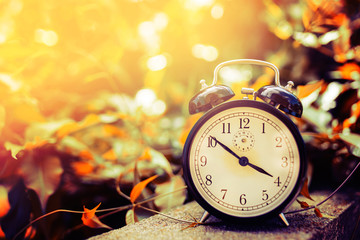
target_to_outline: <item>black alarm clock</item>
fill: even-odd
[[[285,88],[280,85],[279,71],[276,66],[268,62],[252,59],[238,59],[221,63],[215,68],[213,83],[208,87],[202,79],[202,90],[190,100],[189,107],[190,114],[201,112],[206,112],[196,123],[187,137],[183,152],[183,165],[184,177],[190,193],[205,211],[201,221],[205,221],[208,216],[212,215],[223,220],[250,221],[256,221],[280,216],[285,224],[290,225],[282,212],[296,199],[303,185],[307,166],[304,142],[297,127],[287,114],[300,118],[303,110],[300,100],[291,92],[292,82],[288,83]],[[240,100],[227,101],[236,94],[227,86],[217,84],[217,76],[221,68],[233,64],[253,64],[269,67],[275,71],[275,85],[264,86],[255,92],[252,88],[243,88],[241,92],[246,96]],[[253,95],[253,101],[248,98],[249,94]]]

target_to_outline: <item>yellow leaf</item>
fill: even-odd
[[[148,184],[156,178],[159,176],[155,175],[147,179],[142,181],[139,183],[135,185],[130,194],[130,200],[133,204],[139,196],[143,190],[147,185]]]
[[[126,223],[127,225],[132,224],[136,222],[138,222],[138,218],[135,212],[135,209],[133,208],[131,209],[129,209],[126,214],[125,221],[126,219]]]
[[[297,89],[298,93],[297,94],[298,98],[302,99],[308,96],[312,93],[318,89],[323,85],[324,81],[322,80],[314,83],[301,86],[298,86]]]
[[[127,136],[127,133],[123,130],[117,127],[110,124],[105,124],[107,125],[104,125],[103,129],[106,135],[111,136],[123,138]]]
[[[113,161],[117,160],[117,156],[114,150],[115,149],[111,149],[109,150],[103,154],[102,153],[102,158],[106,159],[107,160]]]

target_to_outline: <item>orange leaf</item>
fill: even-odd
[[[103,228],[112,229],[112,228],[102,223],[95,214],[97,209],[100,205],[102,203],[99,203],[96,207],[90,210],[84,207],[84,212],[81,219],[84,225],[85,225],[92,228]]]
[[[354,72],[355,73],[359,73],[360,71],[360,67],[355,63],[346,63],[338,68],[338,69],[341,73],[342,78],[350,80],[354,80],[352,76]]]
[[[91,164],[87,162],[83,162],[79,161],[78,162],[74,162],[71,164],[76,174],[76,175],[83,176],[92,173],[94,169],[94,166]]]
[[[300,201],[298,200],[296,201],[300,204],[301,208],[305,208],[303,209],[308,208],[309,208],[309,204],[304,201]]]
[[[314,201],[311,197],[309,193],[308,186],[308,180],[306,177],[306,181],[305,179],[303,187],[302,189],[300,193],[300,194],[309,199],[313,201]]]
[[[45,140],[43,140],[38,136],[36,136],[33,142],[27,142],[25,145],[25,149],[31,150],[39,147],[43,146],[49,142]]]
[[[133,204],[134,203],[141,193],[143,189],[147,186],[147,184],[154,180],[154,179],[158,177],[159,176],[155,175],[151,177],[150,177],[147,179],[142,181],[135,185],[130,194],[130,200]]]
[[[122,138],[127,136],[127,133],[123,130],[115,126],[108,124],[107,124],[103,126],[103,129],[106,135],[107,134],[109,136],[119,137]]]
[[[314,211],[317,217],[322,218],[323,216],[319,209],[315,207]]]
[[[137,159],[140,160],[148,160],[152,158],[150,151],[151,149],[148,147],[146,147],[143,152],[143,154]]]
[[[118,159],[118,158],[114,150],[115,149],[111,149],[109,150],[103,154],[102,153],[102,157],[106,160],[114,161]]]
[[[318,81],[312,84],[302,85],[304,86],[299,86],[297,87],[298,93],[297,95],[299,99],[304,98],[308,96],[316,90],[321,87],[324,81],[322,80],[320,81]]]
[[[94,160],[94,158],[91,152],[87,150],[83,150],[79,153],[79,157],[86,160]]]
[[[179,141],[182,145],[184,145],[186,141],[187,137],[190,132],[192,128],[199,119],[201,116],[201,114],[194,114],[196,115],[191,115],[187,120],[185,124],[184,128],[180,136]]]

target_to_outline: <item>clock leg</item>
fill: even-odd
[[[286,226],[287,228],[289,225],[289,223],[286,218],[284,214],[282,212],[279,216],[280,218]]]
[[[200,220],[200,223],[203,223],[209,218],[210,214],[206,211],[205,210]]]

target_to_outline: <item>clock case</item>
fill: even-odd
[[[279,216],[286,226],[290,225],[282,212],[286,209],[294,202],[301,190],[306,177],[307,167],[307,162],[305,154],[305,144],[297,127],[291,119],[286,114],[300,118],[303,110],[301,102],[291,91],[293,83],[289,81],[286,87],[281,86],[279,80],[279,71],[273,64],[259,60],[249,59],[238,59],[221,63],[215,68],[214,75],[214,80],[212,86],[207,86],[204,80],[201,81],[202,87],[201,91],[190,100],[189,105],[189,111],[191,115],[200,112],[206,112],[196,123],[190,132],[185,143],[183,153],[183,166],[184,178],[190,193],[199,204],[205,211],[200,222],[206,221],[207,217],[211,215],[226,221],[244,222],[248,223],[270,219]],[[226,214],[216,209],[207,202],[198,192],[192,180],[189,163],[189,155],[194,137],[202,125],[210,119],[214,115],[227,109],[237,107],[249,107],[263,110],[273,115],[285,124],[294,137],[299,151],[300,161],[299,175],[294,188],[286,200],[273,210],[263,215],[252,217],[239,217]],[[222,85],[216,85],[218,72],[222,67],[238,63],[243,64],[254,64],[269,67],[275,71],[275,85],[264,86],[255,93],[253,89],[243,88],[241,92],[247,96],[240,100],[227,101],[235,95],[229,87]],[[253,95],[254,100],[249,100],[248,95]],[[259,97],[263,102],[255,100]]]

